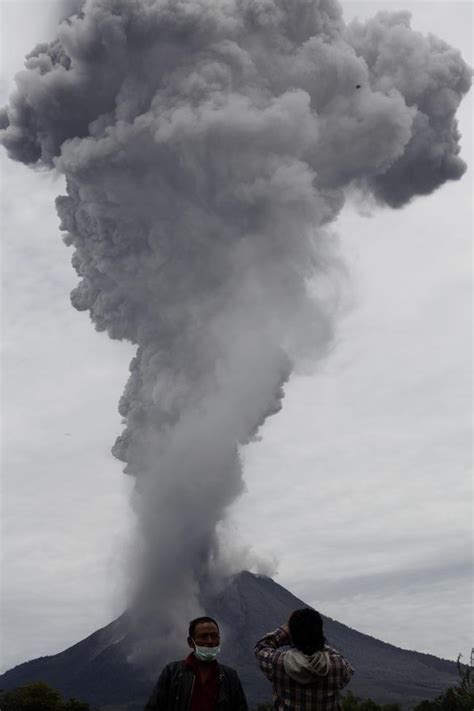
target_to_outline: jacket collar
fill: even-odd
[[[184,660],[185,665],[189,668],[196,674],[198,673],[198,662],[193,652],[191,652]],[[221,675],[220,668],[218,662],[215,660],[209,663],[209,667],[214,671],[220,676]]]

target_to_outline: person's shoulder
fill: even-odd
[[[181,669],[185,667],[185,661],[183,660],[177,660],[167,663],[163,668],[163,672],[173,672]]]

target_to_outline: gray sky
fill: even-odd
[[[305,363],[287,386],[283,410],[264,425],[261,440],[243,450],[247,490],[232,511],[224,537],[249,545],[249,568],[271,570],[277,581],[324,613],[359,630],[403,647],[451,658],[470,652],[471,607],[472,331],[472,167],[472,92],[459,111],[463,156],[470,166],[463,178],[398,211],[347,204],[335,227],[347,269],[335,347],[322,363]],[[121,613],[126,598],[128,557],[134,522],[127,503],[132,486],[109,450],[121,428],[117,407],[134,349],[95,332],[86,314],[78,314],[69,304],[69,293],[76,283],[68,250],[61,242],[53,198],[63,190],[62,180],[44,172],[35,173],[7,159],[1,151],[3,259],[2,636],[2,670],[30,658],[63,650]],[[378,8],[411,10],[415,29],[437,34],[463,52],[464,59],[472,64],[472,4],[449,2],[346,3],[346,18],[372,16]],[[11,78],[34,43],[47,38],[53,12],[46,3],[2,2],[2,105],[12,87]]]

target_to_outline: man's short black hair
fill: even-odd
[[[189,624],[188,635],[189,638],[194,638],[195,628],[199,623],[210,622],[214,624],[219,631],[218,623],[212,618],[207,616],[202,616],[192,620]]]
[[[309,608],[303,608],[294,611],[290,616],[288,623],[292,642],[296,648],[306,654],[310,654],[323,649],[326,640],[323,634],[323,622],[321,616],[316,610]]]

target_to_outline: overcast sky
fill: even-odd
[[[233,508],[225,535],[249,546],[249,567],[272,570],[275,580],[325,614],[387,642],[453,659],[471,649],[472,291],[472,92],[459,111],[463,156],[470,166],[463,178],[398,211],[348,204],[334,227],[346,267],[336,342],[330,356],[317,364],[306,363],[287,386],[283,410],[264,424],[261,440],[243,450],[247,491]],[[119,615],[126,601],[126,562],[134,525],[128,502],[132,485],[109,450],[121,428],[117,407],[134,349],[96,332],[87,315],[73,310],[68,296],[76,281],[68,250],[61,241],[53,198],[64,190],[62,179],[9,162],[1,151],[3,260],[2,635],[1,669],[38,656],[61,651]],[[343,3],[346,19],[371,17],[379,8],[411,10],[414,28],[438,35],[460,50],[472,65],[472,4],[468,2],[347,2]],[[54,12],[50,4],[2,0],[2,74],[0,104],[5,103],[25,54],[36,42],[50,38]]]

